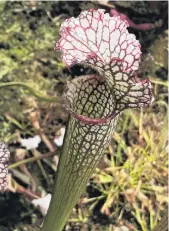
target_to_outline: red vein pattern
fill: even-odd
[[[65,63],[70,66],[76,63],[83,63],[91,66],[98,71],[98,72],[107,82],[111,90],[115,105],[114,112],[116,114],[127,108],[137,108],[149,106],[153,100],[151,83],[148,79],[140,81],[136,72],[139,66],[141,53],[139,41],[135,39],[135,35],[131,34],[127,31],[128,23],[127,21],[123,20],[118,16],[110,17],[108,13],[104,13],[105,10],[100,9],[96,10],[91,9],[91,10],[82,12],[77,19],[73,17],[64,21],[61,26],[60,30],[61,38],[56,45],[56,49],[60,49],[63,53],[62,58]]]
[[[62,50],[63,54],[63,61],[69,66],[75,63],[80,63],[86,61],[90,64],[95,64],[100,68],[102,68],[102,65],[109,64],[115,60],[119,60],[122,64],[122,68],[127,71],[138,70],[141,52],[140,47],[140,43],[135,39],[135,35],[128,33],[127,29],[128,25],[127,21],[121,20],[120,16],[110,17],[108,13],[104,14],[104,10],[101,9],[97,10],[90,9],[92,10],[82,12],[78,18],[71,18],[64,21],[61,26],[60,30],[61,38],[55,47]],[[96,64],[93,60],[93,59],[95,59]]]

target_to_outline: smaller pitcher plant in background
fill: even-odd
[[[69,67],[76,63],[87,65],[96,70],[98,74],[78,77],[67,83],[63,96],[64,104],[70,115],[64,140],[62,153],[59,162],[53,194],[49,210],[43,224],[42,231],[62,231],[68,219],[73,208],[84,190],[88,180],[104,153],[105,148],[107,147],[111,139],[112,133],[115,129],[119,114],[125,109],[130,108],[139,108],[149,106],[153,100],[151,83],[147,79],[141,80],[137,77],[137,71],[139,67],[141,52],[140,44],[133,34],[129,34],[127,30],[128,22],[117,16],[112,17],[102,9],[96,10],[83,11],[77,18],[73,17],[64,21],[61,26],[60,31],[61,37],[59,41],[56,45],[56,49],[60,49],[63,54],[62,59]]]
[[[4,192],[7,188],[7,184],[8,184],[7,180],[8,172],[8,168],[10,153],[8,149],[6,144],[5,143],[0,141],[0,192]]]

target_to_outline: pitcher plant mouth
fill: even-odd
[[[115,111],[115,101],[112,94],[110,89],[104,78],[98,75],[89,75],[87,76],[81,76],[72,80],[68,82],[63,93],[63,103],[68,112],[75,118],[81,122],[94,125],[97,124],[103,124],[108,122],[116,117],[120,112]]]
[[[103,124],[108,122],[116,117],[122,111],[127,108],[136,108],[149,106],[153,100],[151,83],[146,79],[141,81],[136,77],[120,86],[121,94],[118,98],[114,93],[114,89],[109,87],[109,85],[105,79],[105,78],[99,75],[87,75],[78,77],[68,82],[65,87],[63,94],[63,104],[66,109],[73,117],[82,122],[88,124]],[[105,108],[104,113],[101,114],[100,107],[101,105]],[[119,85],[117,83],[116,87]]]

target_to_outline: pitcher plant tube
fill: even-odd
[[[81,13],[78,18],[73,17],[64,21],[61,26],[60,31],[61,38],[56,45],[56,49],[62,50],[62,59],[69,67],[75,64],[87,65],[96,70],[98,74],[78,77],[67,83],[63,96],[63,101],[66,108],[70,114],[69,118],[61,156],[59,162],[51,203],[41,231],[62,231],[74,207],[84,190],[88,180],[104,153],[105,148],[107,147],[110,141],[118,119],[119,114],[125,109],[130,108],[139,108],[149,106],[153,100],[151,83],[147,79],[141,80],[137,77],[137,71],[139,67],[141,52],[141,48],[138,40],[136,40],[135,35],[131,34],[127,31],[128,22],[123,20],[118,16],[111,17],[101,9],[97,10],[90,9]]]

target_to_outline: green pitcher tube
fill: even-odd
[[[100,76],[82,76],[67,84],[67,88],[64,96],[67,107],[72,113],[69,119],[63,146],[63,150],[60,159],[56,177],[56,182],[54,188],[54,192],[51,204],[47,215],[44,224],[42,231],[62,231],[65,224],[73,208],[84,190],[88,180],[104,153],[105,148],[108,146],[111,136],[116,124],[118,116],[108,116],[112,112],[113,102],[112,96],[105,80],[104,82]],[[93,125],[92,121],[96,121]],[[87,122],[84,121],[86,117]]]

